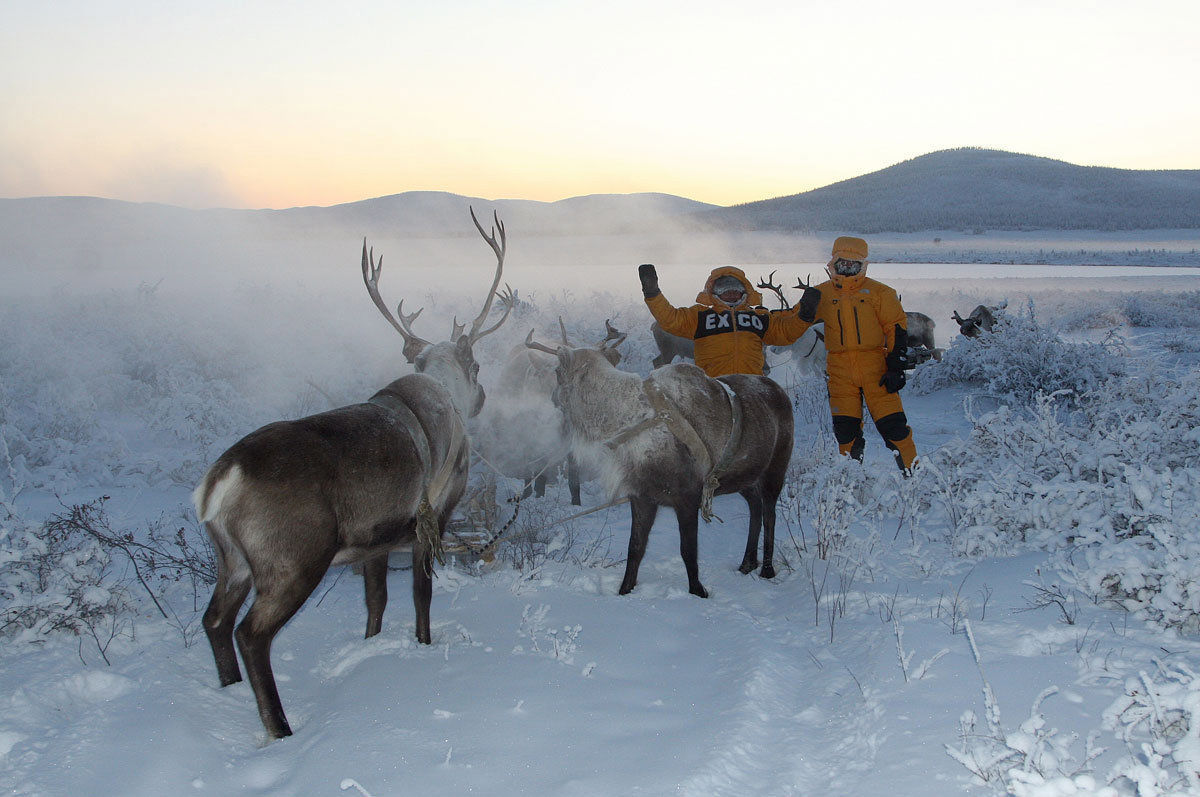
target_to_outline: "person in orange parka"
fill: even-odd
[[[836,239],[826,271],[831,279],[815,287],[821,293],[815,313],[816,320],[824,322],[829,397],[834,433],[841,452],[861,461],[865,444],[862,429],[864,400],[887,447],[892,450],[901,469],[907,474],[916,459],[916,448],[898,392],[904,386],[907,351],[907,319],[897,294],[891,287],[866,277],[868,246],[862,238],[844,236]]]
[[[751,284],[741,269],[730,266],[716,268],[711,273],[693,306],[682,308],[673,307],[659,289],[657,275],[653,265],[643,264],[638,268],[646,303],[656,321],[667,333],[694,340],[695,363],[711,378],[734,373],[762,375],[765,363],[763,345],[788,345],[794,342],[811,326],[819,295],[809,289],[794,309],[770,311],[761,306],[762,296]]]

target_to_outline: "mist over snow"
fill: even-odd
[[[780,504],[775,580],[738,574],[748,514],[740,496],[717,497],[718,522],[700,526],[700,564],[709,600],[688,596],[673,512],[660,511],[635,591],[618,597],[630,523],[626,506],[572,517],[609,499],[597,481],[584,482],[582,507],[570,507],[564,475],[555,471],[544,498],[529,497],[490,561],[460,553],[436,570],[432,646],[416,644],[407,553],[393,555],[383,633],[366,641],[361,577],[336,567],[274,643],[272,660],[295,736],[267,744],[247,683],[221,689],[199,618],[211,591],[212,562],[189,497],[203,470],[233,442],[263,424],[361,401],[411,367],[361,284],[361,236],[385,258],[380,290],[390,307],[424,308],[413,329],[433,341],[479,312],[496,260],[462,215],[456,237],[389,236],[384,228],[292,240],[224,226],[227,236],[181,235],[173,220],[146,238],[115,227],[107,239],[64,236],[4,258],[0,326],[0,786],[13,795],[627,794],[742,795],[1184,795],[1200,790],[1200,585],[1200,273],[1188,259],[1189,233],[1174,233],[1161,271],[1123,253],[1151,250],[1145,234],[1038,233],[1047,266],[1025,257],[1035,234],[872,236],[873,274],[899,290],[907,309],[930,314],[944,359],[917,367],[903,396],[923,464],[903,480],[868,422],[864,465],[836,457],[823,382],[778,354],[772,375],[792,398],[797,423],[793,463]],[[635,265],[657,262],[668,299],[688,305],[713,266],[733,263],[789,286],[823,262],[824,234],[651,232],[527,237],[511,222],[505,277],[521,300],[504,326],[475,347],[490,404],[472,426],[478,447],[518,454],[554,429],[543,399],[500,404],[503,365],[528,334],[554,345],[561,319],[571,340],[587,346],[604,338],[606,319],[626,334],[620,368],[645,377],[654,352]],[[974,341],[958,336],[949,315],[1003,304],[999,333]],[[522,482],[473,463],[472,489],[494,482],[497,524],[508,520]],[[993,258],[970,265],[925,255],[949,246]],[[916,263],[887,262],[890,252],[920,252]]]

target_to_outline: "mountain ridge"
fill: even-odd
[[[528,235],[550,236],[675,231],[763,231],[804,233],[831,230],[862,234],[932,230],[1091,230],[1200,229],[1200,170],[1137,170],[1078,165],[1039,156],[968,147],[929,153],[809,191],[724,207],[664,193],[589,194],[552,201],[480,198],[439,191],[408,191],[327,206],[302,206],[280,209],[185,208],[159,203],[142,203],[92,197],[31,197],[0,200],[0,241],[24,249],[42,237],[60,235],[101,242],[163,234],[194,236],[245,232],[265,238],[332,235],[456,238],[475,234],[463,221],[472,206],[486,227],[494,210],[509,227]]]
[[[1137,170],[1077,165],[1046,157],[967,147],[928,153],[879,170],[802,193],[745,203],[699,214],[726,228],[805,231],[842,229],[865,233],[955,229],[1054,230],[1127,230],[1173,228],[1200,229],[1200,170]]]

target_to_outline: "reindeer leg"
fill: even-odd
[[[773,565],[773,559],[775,539],[775,531],[777,515],[777,501],[782,484],[775,488],[771,484],[763,491],[762,502],[763,542],[763,561],[760,576],[765,579],[772,579],[777,575]]]
[[[414,542],[412,564],[413,582],[412,586],[415,615],[415,634],[418,641],[423,644],[431,644],[431,633],[430,610],[432,595],[433,558],[431,550]]]
[[[658,510],[658,505],[649,499],[638,497],[632,497],[630,502],[631,510],[631,529],[627,557],[626,570],[619,591],[620,596],[627,594],[635,588],[640,563],[644,555],[650,531]]]
[[[369,559],[363,563],[363,573],[367,619],[365,638],[369,638],[381,632],[382,618],[387,602],[387,578],[388,554],[385,553]]]
[[[567,476],[572,505],[577,506],[582,506],[580,488],[580,476],[578,464],[573,455],[568,455],[567,462]]]
[[[249,568],[239,561],[241,567],[235,570],[230,567],[229,560],[221,544],[217,542],[217,554],[218,576],[212,597],[203,618],[203,624],[212,649],[221,687],[242,681],[233,640],[233,633],[237,614],[251,587]]]
[[[291,562],[267,568],[267,573],[259,573],[256,585],[258,592],[253,604],[242,622],[238,625],[235,636],[247,671],[247,676],[254,691],[261,719],[269,735],[275,738],[281,738],[292,734],[281,704],[270,661],[270,649],[274,636],[299,609],[319,584],[333,558],[333,550],[318,554],[320,560],[301,563]]]
[[[680,538],[680,553],[685,565],[689,583],[689,592],[702,598],[708,598],[708,593],[699,580],[698,573],[698,549],[699,495],[692,500],[685,501],[682,506],[676,506],[676,512]]]
[[[746,547],[743,560],[738,569],[741,574],[749,574],[758,567],[759,561],[757,557],[759,536],[763,517],[763,501],[760,489],[756,486],[740,491],[740,493],[747,503],[749,510],[749,526]]]
[[[543,472],[537,476],[534,482],[536,496],[540,498],[545,496],[546,485],[547,483],[547,475]]]

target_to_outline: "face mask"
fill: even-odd
[[[836,274],[844,277],[854,276],[860,273],[863,267],[863,261],[838,258],[833,265]]]
[[[745,301],[746,293],[743,284],[735,278],[723,277],[714,282],[712,292],[726,304],[731,307],[736,307]]]

